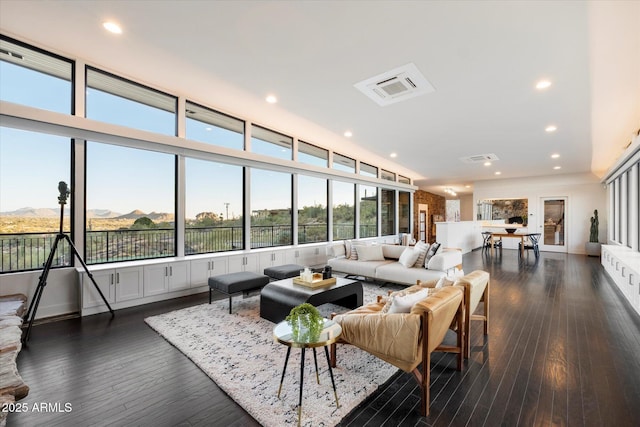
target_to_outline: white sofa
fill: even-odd
[[[435,280],[447,275],[447,272],[456,268],[462,268],[462,254],[460,250],[445,250],[441,248],[425,264],[420,266],[406,267],[399,262],[399,258],[407,248],[413,251],[412,247],[385,244],[375,245],[381,247],[383,258],[374,260],[353,259],[350,255],[352,246],[367,246],[365,242],[351,241],[344,241],[330,244],[327,249],[328,263],[333,270],[355,276],[361,276],[378,281],[396,283],[406,285],[415,285],[418,280],[423,281]]]

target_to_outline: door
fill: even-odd
[[[558,252],[567,252],[567,231],[566,227],[567,197],[556,197],[552,198],[540,198],[540,211],[542,214],[540,229],[541,236],[539,242],[539,249],[543,251]]]
[[[427,237],[426,233],[427,229],[427,211],[425,210],[420,210],[419,213],[419,225],[418,223],[419,231],[419,240],[424,241],[422,242],[427,242]]]

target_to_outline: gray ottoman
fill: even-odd
[[[296,264],[285,264],[287,265],[269,267],[264,269],[264,274],[275,280],[281,280],[296,277],[300,275],[300,271],[305,268],[301,266]]]
[[[260,289],[269,283],[269,277],[251,272],[236,272],[208,278],[209,292],[209,304],[211,304],[212,298],[212,291],[215,290],[227,294],[229,297],[229,313],[232,314],[232,294],[243,292],[244,293]]]

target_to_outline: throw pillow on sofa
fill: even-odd
[[[439,279],[435,286],[435,288],[439,288],[454,285],[457,281],[460,278],[464,276],[464,271],[461,269],[457,269],[456,267],[455,272],[448,274],[445,276]]]
[[[406,248],[403,252],[399,259],[399,263],[405,267],[406,268],[412,268],[419,256],[419,252],[414,250],[413,248]]]
[[[378,245],[373,246],[357,246],[357,256],[359,261],[384,261],[384,257],[382,247]]]
[[[425,263],[426,256],[430,246],[429,244],[421,241],[418,241],[414,247],[414,251],[418,251],[419,255],[413,267],[420,268],[424,267]]]
[[[394,298],[398,297],[402,297],[426,290],[429,290],[429,296],[434,292],[434,288],[427,288],[416,286],[412,286],[402,290],[391,292],[388,296],[380,298],[382,299],[379,301],[384,303],[382,310],[381,308],[381,313],[387,313],[392,305]],[[434,280],[435,283],[438,280]]]
[[[388,313],[390,314],[395,313],[409,313],[414,305],[418,302],[428,297],[429,295],[429,289],[424,289],[417,292],[402,296],[397,296],[393,297]]]
[[[441,245],[440,243],[436,242],[434,242],[429,248],[426,255],[425,260],[425,265],[424,263],[425,268],[427,266],[429,261],[438,251]]]

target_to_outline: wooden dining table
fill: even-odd
[[[525,238],[527,238],[527,234],[523,233],[497,233],[491,232],[491,254],[493,257],[495,248],[494,244],[497,237],[501,238],[505,237],[510,238],[518,238],[522,241],[519,247],[521,257],[525,256],[524,255],[524,246]]]

